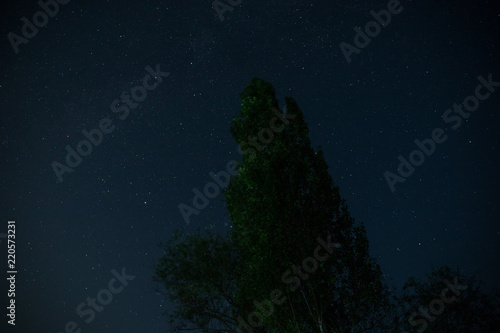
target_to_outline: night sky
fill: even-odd
[[[222,193],[186,223],[177,206],[182,203],[192,206],[193,188],[201,189],[211,179],[209,173],[224,170],[229,161],[242,159],[228,126],[240,107],[239,95],[254,76],[273,83],[281,109],[286,95],[294,98],[305,115],[313,147],[322,146],[329,170],[356,221],[365,223],[371,251],[387,279],[400,286],[411,276],[422,278],[434,266],[459,267],[465,275],[477,274],[489,289],[500,279],[500,237],[499,212],[500,68],[499,55],[500,12],[491,0],[441,1],[401,1],[390,22],[347,59],[340,45],[355,47],[355,27],[362,28],[375,18],[369,13],[387,9],[389,1],[244,1],[219,16],[210,1],[71,1],[62,5],[36,33],[25,27],[30,38],[23,39],[22,27],[42,8],[34,1],[13,1],[1,11],[0,97],[1,101],[0,132],[1,183],[0,220],[2,332],[65,332],[65,325],[73,320],[83,332],[165,332],[168,303],[153,289],[154,266],[163,253],[157,244],[168,239],[177,228],[189,233],[215,225],[217,231],[226,232],[231,225]],[[16,326],[7,325],[7,221],[16,221]],[[383,173],[398,175],[399,155],[406,160],[417,147],[415,140],[428,142],[435,134],[443,140],[429,156],[414,152],[413,161],[425,159],[404,182],[396,182],[392,191]],[[75,313],[80,304],[99,294],[102,299],[114,298],[101,309],[81,318]],[[72,172],[62,172],[60,182],[52,165],[68,168],[66,147],[86,153],[80,161],[72,159]],[[475,111],[452,110],[466,99]],[[86,138],[82,131],[93,134],[94,145],[77,144]],[[18,36],[16,48],[11,41],[9,32]],[[483,98],[474,105],[476,90]],[[85,303],[79,310],[91,312]],[[37,15],[40,24],[45,16]]]

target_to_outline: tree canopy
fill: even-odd
[[[369,325],[368,315],[377,311],[371,306],[382,298],[384,289],[379,268],[369,256],[365,229],[361,224],[356,225],[331,178],[321,149],[314,150],[308,137],[308,128],[302,112],[295,101],[289,97],[285,99],[286,114],[282,112],[273,112],[278,106],[273,87],[267,82],[254,78],[241,95],[240,117],[234,118],[230,131],[244,152],[242,161],[238,166],[238,174],[232,178],[225,192],[228,207],[233,223],[232,236],[245,264],[237,282],[237,298],[240,316],[246,320],[251,313],[256,311],[254,303],[269,299],[270,292],[276,289],[282,290],[286,299],[284,304],[275,307],[273,314],[263,318],[263,328],[269,328],[277,332],[307,331],[330,332]],[[305,258],[312,258],[318,239],[330,239],[340,245],[327,261],[317,263],[317,267],[307,278],[299,272]],[[264,137],[264,133],[272,122],[286,120],[287,124],[283,130]],[[254,138],[260,138],[260,147],[249,152],[245,150]],[[293,270],[298,277],[292,278],[285,275],[288,270]]]
[[[158,288],[174,305],[174,312],[168,313],[173,331],[230,332],[316,332],[323,333],[346,332],[399,332],[400,328],[416,329],[407,320],[417,304],[427,304],[436,294],[433,283],[423,286],[410,279],[402,296],[398,298],[390,291],[382,277],[381,269],[369,253],[369,244],[363,224],[355,221],[330,174],[321,149],[311,147],[308,127],[301,109],[292,97],[286,97],[283,109],[279,109],[274,89],[269,82],[254,78],[241,94],[241,109],[230,125],[231,134],[239,145],[243,155],[237,166],[238,173],[232,177],[224,193],[228,210],[232,221],[232,229],[225,236],[208,231],[187,235],[179,233],[162,246],[165,252],[156,268],[154,279],[158,284]],[[447,305],[448,317],[442,316],[439,333],[458,326],[453,324],[455,309],[457,317],[467,310],[494,303],[469,289],[464,295],[470,295],[472,301],[467,308],[460,310],[464,303]],[[432,273],[437,280],[450,272],[443,270]],[[471,323],[473,319],[464,315],[461,319]],[[413,295],[409,292],[411,286],[418,287]]]

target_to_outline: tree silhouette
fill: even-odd
[[[259,327],[252,326],[253,331],[294,332],[328,332],[361,331],[380,326],[380,304],[387,294],[382,282],[380,270],[369,255],[365,229],[363,225],[355,223],[329,174],[321,149],[312,149],[302,112],[292,98],[286,98],[286,115],[274,111],[278,108],[274,90],[270,83],[254,78],[241,95],[240,117],[234,119],[231,128],[232,135],[242,148],[244,153],[236,176],[232,178],[225,193],[228,207],[234,226],[232,233],[235,244],[239,249],[244,266],[237,280],[237,296],[239,320],[247,320],[255,324],[262,323]],[[318,238],[340,244],[327,260],[314,264],[313,253],[318,245]],[[272,313],[259,302],[269,305],[270,293],[277,289],[283,292],[285,300],[282,304],[275,304]],[[283,130],[270,134],[265,130],[278,122],[287,122]],[[258,144],[253,144],[254,149],[249,149],[250,143],[255,142],[255,138],[259,138]],[[308,264],[303,261],[309,257]]]
[[[168,242],[161,244],[164,254],[157,265],[153,279],[156,284],[156,290],[170,300],[174,305],[174,312],[170,313],[166,312],[172,332],[185,331],[194,332],[198,331],[207,332],[235,332],[237,306],[235,302],[236,288],[236,276],[240,262],[237,257],[236,252],[229,235],[225,236],[217,235],[209,230],[203,233],[199,231],[195,234],[185,235],[177,231]]]
[[[272,84],[254,77],[241,95],[241,108],[238,117],[234,118],[230,128],[231,133],[242,149],[242,160],[237,166],[238,174],[232,178],[224,193],[234,228],[225,236],[207,232],[190,235],[176,234],[172,240],[163,246],[165,252],[156,268],[154,279],[158,285],[158,290],[172,301],[175,311],[169,315],[172,331],[233,332],[318,332],[322,333],[345,332],[387,332],[394,317],[386,316],[394,306],[389,300],[389,291],[381,277],[380,268],[369,254],[369,248],[364,225],[355,222],[330,175],[321,148],[313,149],[308,136],[308,126],[296,102],[290,96],[285,99],[284,111],[280,111]]]
[[[394,332],[415,332],[464,333],[472,332],[479,333],[496,332],[500,326],[500,300],[498,291],[493,291],[487,295],[480,290],[480,284],[475,277],[466,277],[457,270],[453,271],[448,266],[443,266],[437,269],[433,268],[423,281],[411,277],[404,285],[398,306],[400,315],[396,325],[393,329]]]

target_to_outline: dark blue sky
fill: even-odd
[[[322,147],[333,178],[356,220],[365,223],[373,257],[377,258],[385,275],[400,286],[410,276],[422,277],[434,265],[459,266],[467,276],[476,273],[491,288],[500,277],[499,185],[500,91],[494,91],[454,130],[441,116],[475,92],[479,76],[500,82],[499,39],[500,12],[491,1],[400,1],[400,14],[393,14],[390,23],[348,62],[339,45],[343,42],[354,45],[355,27],[363,28],[373,18],[369,11],[387,9],[388,1],[376,1],[260,1],[243,1],[220,20],[210,1],[69,1],[15,52],[7,35],[11,32],[22,37],[23,16],[31,22],[41,7],[34,1],[17,1],[1,10],[0,98],[2,102],[0,121],[1,194],[0,207],[0,233],[7,233],[7,221],[16,220],[16,329],[6,325],[7,284],[2,277],[2,326],[13,332],[63,332],[67,322],[74,321],[83,332],[162,332],[167,328],[163,313],[170,305],[154,292],[151,280],[153,266],[162,254],[156,243],[168,239],[176,228],[189,232],[215,224],[222,233],[229,217],[221,194],[186,225],[177,207],[181,203],[191,205],[193,187],[200,189],[211,180],[209,173],[225,169],[227,162],[241,158],[228,127],[240,108],[239,95],[254,76],[272,82],[282,109],[285,95],[294,97],[305,115],[313,145]],[[442,128],[446,137],[404,183],[397,183],[393,193],[383,175],[387,171],[397,174],[400,154],[406,159],[417,147],[413,140],[430,139],[435,128]],[[71,173],[65,173],[60,183],[51,165],[55,161],[65,165],[66,145],[76,150],[85,130],[91,132],[105,118],[104,129],[113,127]],[[159,84],[123,119],[110,108],[113,102],[143,83],[147,66],[170,74],[158,77]],[[113,299],[87,323],[75,313],[78,305],[101,292],[101,299],[113,294]],[[123,271],[134,277],[121,290],[115,277]],[[0,238],[2,251],[2,276],[6,276],[6,238]]]

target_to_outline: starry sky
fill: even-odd
[[[71,321],[83,332],[164,332],[170,304],[154,291],[151,279],[156,261],[163,255],[158,243],[169,238],[177,228],[189,233],[215,224],[220,233],[230,229],[223,194],[216,197],[187,225],[177,206],[181,203],[191,205],[194,187],[200,189],[211,180],[209,173],[224,170],[228,162],[242,158],[228,128],[240,105],[239,95],[254,76],[273,83],[281,109],[286,95],[294,97],[308,122],[312,144],[323,148],[329,171],[356,220],[365,224],[371,249],[386,278],[400,287],[410,276],[423,277],[434,264],[458,267],[467,275],[475,274],[491,288],[500,277],[499,175],[500,93],[493,83],[479,90],[483,97],[476,111],[461,116],[452,108],[474,93],[481,80],[500,82],[499,42],[500,12],[493,1],[402,0],[389,21],[367,43],[346,57],[340,44],[353,50],[358,27],[363,32],[375,13],[388,8],[387,0],[365,1],[244,1],[219,16],[210,1],[62,1],[57,11],[50,6],[51,16],[35,14],[43,9],[34,1],[2,2],[0,58],[0,152],[1,164],[0,237],[3,277],[7,276],[7,222],[16,220],[16,326],[6,325],[7,281],[1,278],[2,332],[63,332]],[[445,138],[429,156],[413,154],[414,161],[424,160],[404,182],[397,182],[392,191],[384,175],[388,171],[398,176],[399,155],[406,160],[417,147],[415,140],[429,140],[440,127]],[[72,172],[63,172],[61,183],[52,165],[66,165],[67,145],[86,154],[80,161],[70,160]],[[80,318],[76,312],[80,304],[98,296],[108,304]],[[94,134],[95,146],[77,145],[86,138],[82,131]],[[42,26],[35,32],[23,26],[35,19]],[[449,109],[448,122],[442,117]],[[130,100],[131,93],[141,102]],[[80,311],[92,309],[84,304]]]

